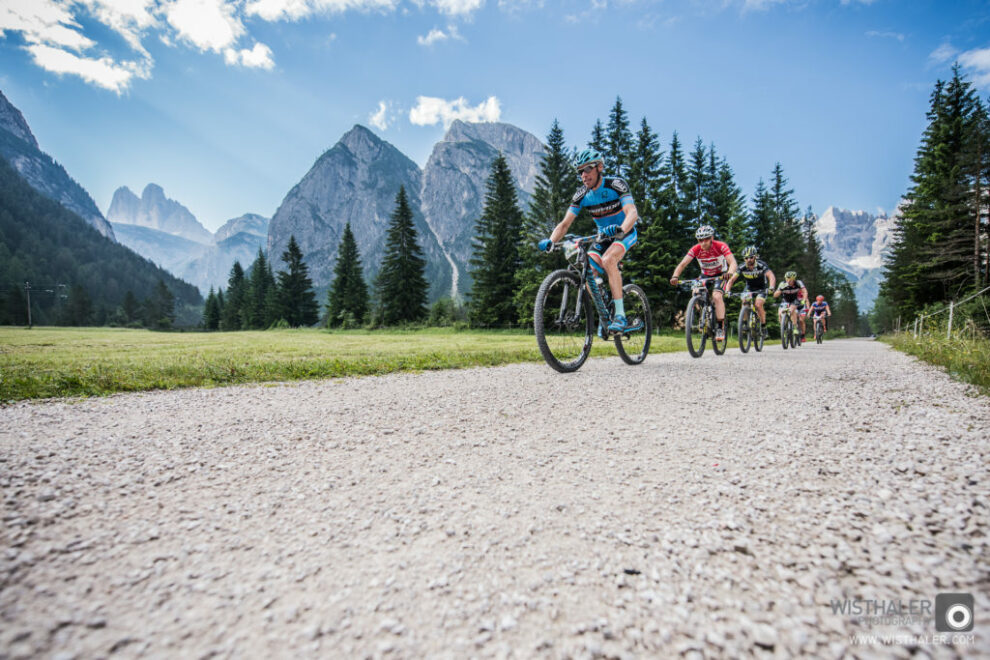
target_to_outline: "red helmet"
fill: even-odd
[[[823,295],[817,295],[816,298],[816,302],[823,302],[825,298],[824,297]]]

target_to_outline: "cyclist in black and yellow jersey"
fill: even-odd
[[[743,251],[743,262],[729,281],[726,289],[730,290],[735,281],[741,276],[745,280],[746,292],[756,296],[756,307],[760,322],[763,336],[767,338],[766,315],[764,304],[767,291],[773,291],[776,286],[776,276],[765,262],[759,259],[759,255],[756,246],[748,246]]]

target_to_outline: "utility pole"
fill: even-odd
[[[25,282],[25,288],[27,300],[27,306],[28,324],[29,330],[32,326],[31,311],[30,292],[31,288],[29,282]]]

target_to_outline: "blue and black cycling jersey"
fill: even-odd
[[[628,184],[623,179],[616,177],[603,176],[600,185],[595,189],[590,189],[586,186],[581,186],[574,195],[569,210],[576,215],[580,212],[581,208],[587,208],[594,220],[599,230],[607,226],[616,224],[621,226],[625,219],[623,208],[626,204],[634,203]]]

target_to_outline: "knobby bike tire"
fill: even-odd
[[[686,341],[689,352],[694,358],[700,358],[704,352],[707,339],[707,324],[703,327],[699,326],[695,333],[695,324],[700,323],[704,316],[705,305],[703,296],[693,296],[688,304],[685,313],[685,325]],[[694,345],[697,341],[697,347]]]
[[[816,342],[819,344],[821,344],[823,340],[823,330],[821,322],[816,322],[815,334]]]
[[[750,324],[749,320],[750,314],[750,310],[744,301],[744,306],[740,313],[738,324],[738,331],[739,347],[742,353],[747,353],[753,340],[753,337],[750,332]]]
[[[729,338],[729,329],[730,327],[727,322],[727,313],[722,321],[723,339],[721,343],[716,340],[716,334],[718,323],[714,316],[715,316],[713,307],[711,313],[712,341],[712,346],[716,355],[723,355],[727,349]]]
[[[791,322],[789,315],[787,315],[784,321],[781,325],[781,344],[783,349],[787,350],[789,347],[792,335]]]
[[[543,281],[538,291],[534,308],[534,329],[539,351],[549,366],[559,372],[566,373],[575,371],[583,365],[591,352],[593,335],[592,303],[590,297],[580,284],[580,278],[570,270],[562,269],[550,273]],[[569,323],[560,323],[561,307],[573,311],[579,296],[581,301],[581,317],[571,316]],[[572,355],[579,342],[583,342],[576,354]],[[584,333],[581,337],[582,325]],[[551,325],[547,327],[548,319]]]
[[[753,322],[750,323],[750,330],[753,335],[753,339],[754,347],[757,352],[761,352],[764,347],[764,340],[762,324],[760,323],[758,314],[756,314],[757,327],[755,331],[753,330],[754,326]],[[751,316],[755,314],[755,312],[751,312]]]
[[[643,322],[643,329],[629,333],[617,333],[613,339],[618,353],[624,362],[630,365],[637,365],[642,363],[648,354],[652,336],[652,316],[647,297],[644,291],[636,284],[628,283],[623,288],[627,322],[631,325]],[[636,298],[638,302],[631,302],[632,298]]]

